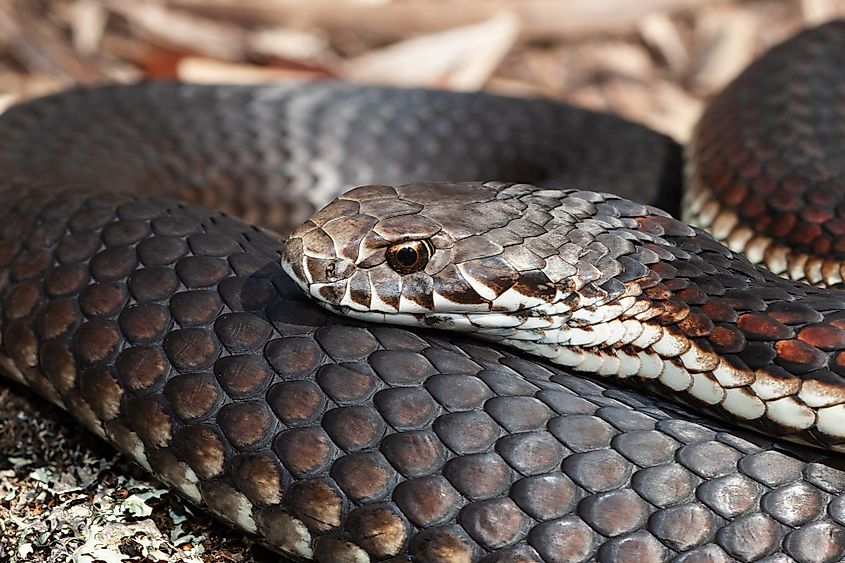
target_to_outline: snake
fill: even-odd
[[[710,102],[686,148],[639,124],[546,99],[316,82],[253,86],[225,86],[154,83],[77,89],[14,106],[0,117],[0,366],[4,375],[35,390],[191,502],[291,560],[455,562],[484,561],[839,561],[845,557],[845,300],[835,287],[843,282],[845,142],[845,22],[836,21],[800,33],[763,55]]]

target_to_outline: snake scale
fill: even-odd
[[[835,22],[803,33],[767,54],[712,101],[693,137],[687,212],[692,222],[709,228],[731,248],[657,210],[618,197],[560,187],[607,191],[678,213],[682,170],[681,148],[639,125],[546,100],[322,83],[251,87],[148,84],[75,90],[14,107],[0,118],[0,364],[5,375],[30,386],[181,494],[287,557],[325,561],[839,561],[845,557],[845,473],[843,465],[845,382],[845,301],[837,291],[779,279],[737,254],[740,250],[797,280],[837,285],[845,249],[842,181],[845,163],[845,22]],[[283,267],[345,313],[357,306],[406,311],[410,323],[434,305],[464,305],[452,313],[428,314],[423,328],[391,326],[329,313],[307,298]],[[550,361],[460,333],[431,330],[463,323],[488,327],[488,338],[520,343],[504,315],[480,318],[479,298],[488,312],[516,309]],[[451,274],[397,286],[390,280],[420,272],[415,251]],[[346,189],[365,183],[298,227],[285,247],[284,235]],[[673,396],[697,412],[627,387],[628,383]],[[524,298],[539,295],[549,307],[530,318]],[[756,427],[762,434],[694,413],[703,412]],[[385,247],[414,239],[424,246],[402,247],[386,258]],[[470,201],[476,211],[455,212]]]

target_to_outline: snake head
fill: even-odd
[[[597,233],[614,228],[592,201],[603,201],[604,195],[570,190],[547,190],[520,184],[480,183],[442,183],[396,186],[364,186],[346,192],[293,231],[282,252],[283,266],[301,288],[330,310],[367,320],[458,329],[503,329],[565,322],[573,308],[619,297],[629,289],[614,278],[622,270],[619,261],[608,258],[608,248],[593,243]],[[618,237],[618,244],[631,246],[620,251],[634,251],[631,244]]]

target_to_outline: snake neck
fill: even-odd
[[[836,446],[845,440],[845,373],[845,303],[829,291],[778,277],[713,239],[709,234],[680,222],[659,211],[611,195],[573,190],[548,190],[525,185],[488,183],[434,188],[430,185],[360,188],[343,196],[293,235],[282,254],[287,270],[302,287],[333,311],[368,320],[467,332],[512,346],[574,370],[627,381],[636,380],[715,415],[797,441]],[[392,270],[385,249],[404,244],[409,229],[434,250],[425,269],[403,275]]]

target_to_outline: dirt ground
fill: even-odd
[[[308,0],[0,0],[0,111],[19,101],[82,84],[173,79],[191,82],[251,83],[332,77],[350,81],[424,86],[462,90],[486,89],[517,95],[543,95],[626,116],[685,142],[706,100],[763,50],[803,28],[845,15],[845,0]],[[0,381],[0,561],[271,561],[276,557],[169,494],[107,445],[74,425],[69,416],[17,386]]]

